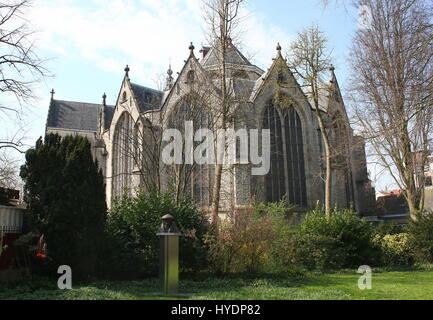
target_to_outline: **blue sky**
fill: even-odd
[[[49,60],[47,66],[54,75],[36,88],[38,99],[33,105],[27,108],[27,115],[24,120],[27,142],[30,146],[44,131],[51,89],[56,89],[56,99],[100,103],[102,94],[106,92],[109,104],[114,104],[124,73],[123,69],[127,63],[131,69],[130,75],[133,82],[152,87],[157,89],[170,61],[175,72],[180,70],[188,54],[189,42],[194,41],[197,56],[201,45],[206,44],[205,31],[206,26],[202,20],[201,0],[35,0],[33,8],[28,12],[29,19],[37,31],[37,43],[40,54]],[[353,34],[357,27],[358,14],[354,8],[343,8],[334,6],[324,9],[318,0],[249,0],[243,14],[242,51],[248,56],[252,56],[252,62],[264,69],[270,66],[275,53],[276,43],[280,42],[285,50],[298,31],[314,23],[318,24],[328,37],[330,45],[333,49],[334,62],[340,85],[344,88],[349,72],[347,56]],[[13,134],[15,129],[12,123],[0,129],[2,136]]]

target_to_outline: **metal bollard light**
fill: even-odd
[[[166,215],[162,217],[162,224],[156,235],[160,237],[160,281],[162,292],[165,294],[178,294],[179,272],[179,237],[181,235],[172,215]]]

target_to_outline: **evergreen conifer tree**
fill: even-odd
[[[105,219],[107,210],[105,200],[103,176],[92,156],[90,143],[86,138],[78,136],[68,136],[62,139],[59,135],[47,134],[44,140],[40,138],[37,142],[35,147],[26,153],[26,163],[21,169],[21,176],[25,182],[25,200],[27,204],[33,230],[44,236],[47,247],[47,255],[55,268],[61,265],[69,265],[72,269],[74,276],[83,276],[91,274],[95,271],[100,247],[102,243]]]

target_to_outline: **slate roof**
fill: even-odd
[[[226,54],[226,63],[231,64],[244,65],[249,66],[253,66],[244,55],[233,45],[229,46],[231,47],[227,47]],[[204,58],[201,63],[205,67],[213,66],[218,64],[219,58],[221,54],[219,50],[214,46],[210,51]]]
[[[98,121],[100,110],[103,105],[79,102],[56,100],[52,100],[49,107],[47,123],[47,128],[54,128],[74,130],[79,130],[97,132],[98,130]],[[114,106],[107,106],[107,111],[105,121],[111,124],[111,119],[114,112]]]
[[[105,113],[105,128],[103,129],[108,130],[110,128],[111,124],[115,109],[114,106],[107,106]]]
[[[131,87],[135,98],[141,113],[142,112],[153,110],[160,108],[164,96],[164,92],[156,90],[132,83],[131,82]]]
[[[232,81],[233,90],[236,97],[244,99],[249,99],[257,81],[245,79],[233,78]]]

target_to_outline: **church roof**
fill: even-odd
[[[241,65],[248,66],[253,66],[244,55],[231,43],[226,50],[226,60],[225,58],[226,63],[231,64]],[[221,55],[221,50],[217,47],[212,47],[201,62],[204,67],[208,67],[218,65]]]
[[[97,132],[98,130],[98,121],[100,110],[103,105],[97,104],[57,100],[52,100],[49,109],[47,123],[47,128],[56,128],[70,130],[77,130]],[[107,109],[105,122],[111,123],[111,119],[114,111],[114,106],[107,106]]]
[[[131,88],[138,105],[140,112],[144,112],[154,110],[160,108],[164,95],[162,91],[155,90],[137,84],[131,83]]]
[[[235,97],[243,99],[249,100],[250,97],[255,86],[256,82],[255,80],[242,79],[238,78],[235,78],[232,80],[232,84]]]
[[[105,111],[105,117],[104,121],[105,125],[104,129],[107,130],[110,128],[111,124],[115,109],[113,105],[113,107],[109,106],[108,105]]]

